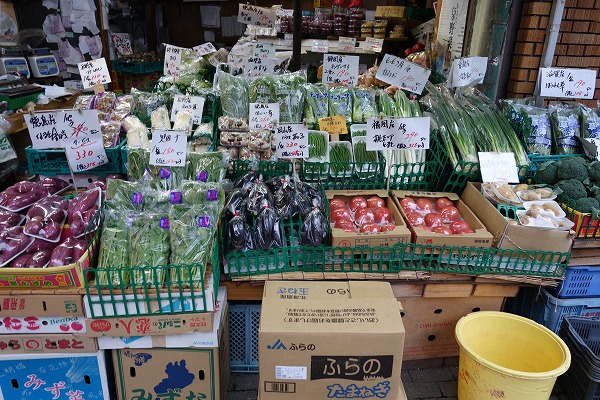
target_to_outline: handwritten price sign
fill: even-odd
[[[366,144],[367,150],[424,150],[429,148],[430,124],[430,117],[404,118],[391,118],[369,118],[367,122],[367,129]]]
[[[282,124],[277,126],[275,130],[277,145],[276,151],[279,158],[308,158],[308,127],[303,124]]]
[[[470,86],[482,83],[483,82],[487,68],[488,57],[468,57],[454,60],[451,66],[450,79],[446,86],[451,87],[461,87]]]
[[[244,75],[248,77],[258,77],[267,75],[271,75],[274,73],[274,69],[277,62],[277,60],[272,58],[263,58],[255,56],[248,58],[247,62],[244,66]]]
[[[117,52],[120,56],[132,54],[133,52],[131,44],[129,37],[129,34],[125,33],[111,33],[111,38]]]
[[[496,182],[502,182],[519,183],[519,176],[514,153],[479,152],[478,154],[483,183]]]
[[[326,84],[347,84],[356,85],[358,81],[359,56],[346,56],[330,54],[324,54],[323,67],[322,82]]]
[[[379,53],[381,52],[383,47],[384,39],[378,38],[371,38],[369,37],[365,39],[364,45],[364,49],[368,51]]]
[[[376,78],[382,81],[420,95],[428,79],[431,71],[420,66],[395,56],[386,54],[383,59],[377,71]]]
[[[197,96],[192,96],[176,95],[174,99],[171,114],[171,121],[174,121],[176,116],[179,111],[186,110],[190,112],[192,116],[193,124],[200,124],[202,117],[205,100],[203,97]]]
[[[320,118],[318,120],[319,130],[328,132],[330,134],[346,134],[348,133],[345,116],[333,116]]]
[[[33,115],[23,114],[29,133],[32,143],[33,149],[49,149],[64,148],[64,140],[67,136],[64,126],[60,118],[58,112],[54,111],[38,113]]]
[[[539,76],[541,81],[540,84],[540,95],[544,97],[574,98],[593,99],[595,91],[596,75],[596,70],[574,69],[552,68],[540,68]]]
[[[183,48],[178,47],[170,45],[166,45],[164,65],[164,69],[163,73],[167,76],[179,76],[179,73],[182,55]]]
[[[106,62],[104,58],[99,58],[99,59],[83,62],[78,64],[79,72],[81,76],[83,85],[85,89],[92,87],[96,85],[103,85],[111,82],[111,78],[107,66]]]
[[[270,103],[266,104],[260,103],[250,103],[249,108],[249,117],[250,115],[249,125],[250,129],[271,129],[275,124],[279,122],[279,118],[280,112],[278,103]]]
[[[200,56],[202,56],[213,53],[217,51],[213,44],[209,42],[207,42],[207,43],[193,47],[193,50]]]
[[[356,47],[356,38],[340,37],[339,36],[338,45],[338,51],[343,52],[354,52]]]
[[[65,151],[70,169],[74,172],[79,172],[95,168],[109,162],[104,148],[101,130],[96,110],[70,111],[71,110],[62,112],[62,123],[67,137],[64,141]]]
[[[265,58],[271,58],[275,57],[275,53],[276,53],[275,49],[273,45],[268,43],[256,43],[254,44],[253,55],[254,57]]]
[[[255,25],[260,27],[273,28],[275,24],[276,16],[275,12],[268,8],[259,7],[240,3],[238,13],[238,17],[237,21],[244,24],[251,25]]]
[[[163,166],[184,166],[186,162],[187,150],[187,140],[185,131],[163,130],[153,130],[152,135],[152,148],[150,154],[150,165]]]

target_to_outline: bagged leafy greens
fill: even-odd
[[[600,108],[592,108],[585,105],[581,104],[581,133],[583,138],[600,138]]]
[[[225,170],[228,160],[224,159],[224,153],[220,152],[208,152],[204,153],[188,152],[187,159],[188,164],[186,178],[190,180],[196,180],[204,182],[218,182],[224,179],[225,175]]]
[[[140,284],[151,282],[164,282],[166,276],[166,267],[169,263],[170,251],[170,235],[169,214],[151,214],[143,213],[135,215],[131,222],[129,242],[130,265],[133,267],[150,267],[163,266],[164,268],[137,268],[133,270],[133,282]]]
[[[552,131],[554,142],[555,154],[574,154],[578,153],[578,147],[579,143],[576,137],[581,137],[580,116],[580,110],[578,105],[572,105],[563,103],[551,105],[548,108],[550,114],[550,119],[552,126]]]
[[[274,92],[276,100],[279,104],[280,108],[280,123],[298,123],[302,121],[305,100],[303,86],[306,82],[306,77],[305,72],[300,72],[289,73],[273,76],[273,82]]]
[[[352,91],[349,87],[343,86],[335,86],[330,88],[329,93],[329,116],[334,116],[341,115],[345,116],[347,122],[352,122],[353,98]]]
[[[319,118],[328,117],[328,86],[324,84],[304,84],[305,96],[305,117],[308,124],[312,127],[317,127]]]
[[[117,285],[122,284],[126,285],[130,283],[130,274],[128,269],[124,269],[130,266],[129,249],[128,243],[129,239],[129,228],[128,223],[129,217],[127,212],[120,212],[107,210],[105,217],[100,240],[100,245],[98,263],[96,274],[97,282],[101,285],[105,285],[112,284]],[[115,268],[120,268],[120,271],[116,271]]]
[[[249,106],[249,88],[246,79],[242,76],[234,76],[228,73],[219,70],[216,77],[222,105],[223,115],[227,117],[239,119],[248,120]]]
[[[550,155],[552,150],[552,127],[550,121],[550,115],[547,109],[524,105],[516,105],[512,106],[518,116],[515,116],[513,120],[519,124],[519,130],[526,147],[528,153],[542,155]]]
[[[373,88],[355,87],[353,92],[354,96],[353,101],[353,110],[352,123],[364,123],[369,118],[377,116],[376,92]]]
[[[249,85],[249,103],[272,103],[276,101],[274,93],[273,80],[272,76],[265,76],[263,77],[257,77],[252,80]]]

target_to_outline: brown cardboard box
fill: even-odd
[[[377,6],[375,12],[375,17],[379,19],[379,18],[383,19],[385,18],[390,19],[399,18],[401,19],[406,17],[405,11],[406,11],[405,7],[401,6]]]
[[[410,233],[400,213],[393,200],[385,190],[368,191],[356,190],[328,190],[326,193],[328,200],[338,198],[347,203],[355,196],[361,196],[367,198],[375,195],[380,197],[386,202],[386,206],[389,210],[393,219],[397,226],[394,231],[371,233],[360,233],[346,232],[341,229],[332,227],[332,246],[337,247],[389,247],[399,243],[410,243]]]
[[[15,335],[0,335],[0,355],[32,353],[89,353],[98,351],[97,340],[85,334],[43,334],[39,335],[23,334],[17,334]]]
[[[399,307],[388,282],[287,282],[266,281],[262,305],[259,333],[259,393],[261,400],[341,398],[350,395],[355,388],[369,394],[374,398],[397,398],[400,388],[400,376],[404,337],[405,333],[400,316]]]
[[[509,223],[500,213],[495,206],[490,203],[480,192],[480,184],[468,182],[466,187],[462,195],[463,200],[484,224],[493,235],[493,245],[498,248],[509,249],[536,250],[558,252],[569,252],[573,241],[573,233],[569,231],[549,230],[542,230]]]
[[[404,383],[400,382],[399,392],[398,395],[397,400],[408,400],[407,397],[406,393],[404,389],[403,384]],[[260,400],[260,396],[259,395],[258,400]]]
[[[40,317],[47,316],[57,317],[62,316],[83,316],[84,314],[82,295],[66,295],[62,294],[44,295],[26,295],[6,294],[0,293],[0,315],[4,317],[36,316]]]
[[[204,313],[178,314],[118,317],[101,319],[86,319],[86,326],[88,335],[93,337],[108,336],[117,336],[121,337],[147,335],[150,336],[154,335],[179,334],[194,332],[208,332],[212,331],[215,312],[208,312]]]
[[[402,319],[406,332],[403,359],[411,360],[458,356],[460,347],[456,341],[454,332],[456,324],[460,318],[474,311],[501,311],[505,297],[472,297],[441,298],[409,297],[396,299],[403,305]]]
[[[458,209],[462,217],[476,233],[460,235],[445,235],[437,233],[429,232],[418,227],[409,227],[413,234],[413,243],[423,245],[448,246],[491,247],[493,236],[479,219],[458,195],[454,193],[438,192],[402,191],[392,191],[396,204],[405,218],[407,217],[400,204],[400,200],[405,197],[410,197],[414,199],[423,198],[428,198],[435,204],[436,199],[442,197],[446,197],[453,202]]]

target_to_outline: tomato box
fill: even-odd
[[[485,248],[492,246],[493,236],[479,219],[460,197],[456,193],[436,192],[412,191],[392,191],[394,200],[412,233],[412,239],[413,243],[421,245],[442,246],[455,246],[460,247],[465,246]],[[436,199],[445,198],[451,202],[458,210],[460,218],[465,221],[474,233],[450,234],[431,232],[425,228],[411,225],[409,215],[402,207],[403,199],[411,199],[417,202],[422,199],[432,204],[432,211],[436,210],[435,207]],[[450,224],[449,221],[442,224],[449,229]]]
[[[338,199],[348,205],[354,197],[361,197],[367,200],[371,197],[376,196],[383,200],[385,206],[389,211],[392,220],[396,226],[393,230],[377,232],[360,233],[357,228],[357,232],[347,232],[340,228],[335,228],[333,218],[331,219],[332,246],[337,247],[390,247],[400,243],[409,243],[411,235],[400,213],[393,200],[385,190],[327,190],[326,195],[331,205],[331,200]]]

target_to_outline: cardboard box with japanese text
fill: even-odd
[[[400,384],[400,375],[405,332],[400,315],[400,309],[389,284],[385,282],[287,282],[267,281],[264,288],[259,333],[259,392],[261,400],[343,398],[357,398],[356,392],[367,398],[398,399]]]
[[[0,335],[0,356],[15,354],[55,353],[85,353],[96,352],[98,349],[97,340],[85,334],[74,334],[70,333],[56,334],[21,334]]]

